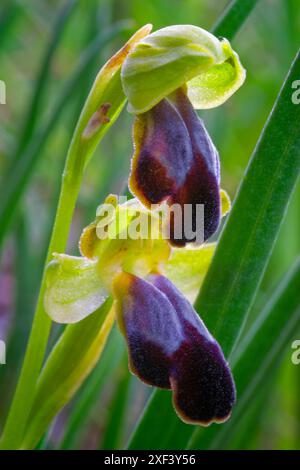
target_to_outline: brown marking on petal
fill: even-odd
[[[122,48],[107,62],[106,67],[109,72],[109,69],[114,69],[120,67],[123,63],[128,54],[132,51],[138,42],[140,41],[150,33],[152,29],[152,24],[146,24],[136,32]]]
[[[110,58],[106,65],[107,69],[111,68],[113,69],[117,67],[121,66],[131,49],[131,47],[129,43],[126,43],[119,51]]]
[[[102,68],[99,73],[102,77],[102,81],[109,83],[110,79],[117,73],[118,73],[124,61],[129,53],[133,50],[137,43],[150,33],[152,29],[152,24],[147,24],[137,31],[129,40]],[[100,107],[93,115],[90,119],[87,125],[82,134],[82,138],[87,139],[91,138],[99,129],[102,125],[111,121],[107,115],[108,111],[112,104],[107,103],[103,103]]]
[[[101,125],[106,124],[110,122],[110,118],[106,115],[111,107],[111,103],[105,103],[100,106],[100,107],[92,116],[89,121],[85,129],[82,134],[83,139],[88,139],[92,137],[98,131],[101,126]]]

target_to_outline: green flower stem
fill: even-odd
[[[77,200],[85,167],[103,136],[119,115],[124,106],[126,100],[121,83],[120,71],[123,62],[130,50],[139,40],[150,32],[152,25],[146,25],[137,32],[121,50],[117,53],[106,63],[97,76],[80,117],[70,146],[62,179],[61,192],[46,261],[46,265],[51,258],[53,252],[64,252],[66,248],[75,205]],[[16,449],[20,448],[33,402],[38,378],[42,366],[51,326],[51,320],[44,311],[43,302],[45,287],[45,272],[42,281],[37,306],[23,366],[15,394],[1,440],[0,449]]]
[[[121,82],[120,72],[123,61],[130,50],[142,37],[148,34],[151,29],[151,25],[146,25],[133,36],[125,46],[106,63],[97,76],[80,117],[70,146],[62,179],[61,192],[46,261],[46,266],[51,258],[53,252],[64,252],[66,248],[75,205],[77,200],[85,167],[102,137],[117,118],[126,101]],[[21,445],[29,416],[33,403],[38,377],[42,366],[51,327],[51,320],[44,311],[43,302],[45,287],[45,272],[42,281],[37,306],[23,366],[15,394],[4,430],[0,445],[1,449],[18,449]]]
[[[51,327],[51,320],[45,312],[43,306],[43,299],[45,287],[45,274],[43,276],[34,319],[27,349],[21,374],[7,421],[4,430],[1,442],[1,449],[17,449],[22,441],[26,424],[33,400],[36,383],[43,361],[46,348]],[[46,265],[51,258],[53,252],[57,251],[61,252],[65,251],[74,210],[80,187],[83,174],[83,161],[76,165],[77,153],[71,144],[63,176],[60,196],[53,230],[46,260]]]
[[[57,95],[52,109],[47,120],[45,121],[45,125],[40,127],[39,132],[31,139],[27,142],[26,147],[14,168],[13,172],[7,176],[6,183],[6,191],[2,195],[0,202],[0,250],[10,227],[18,207],[31,178],[37,164],[53,130],[60,123],[61,116],[71,100],[79,93],[78,90],[82,85],[87,69],[101,48],[105,46],[120,33],[129,29],[129,23],[123,21],[117,23],[106,32],[98,34],[95,39],[83,52],[78,59],[78,64],[72,74],[65,82],[60,91]]]

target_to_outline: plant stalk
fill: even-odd
[[[43,362],[51,327],[51,320],[45,312],[43,305],[43,300],[45,288],[45,270],[43,275],[33,323],[22,369],[17,387],[7,420],[0,444],[1,449],[18,449],[23,439],[26,424],[34,396],[34,391]],[[77,152],[73,141],[70,147],[62,179],[61,190],[55,220],[46,260],[45,267],[51,259],[53,252],[64,252],[66,247],[74,210],[80,188],[83,172],[83,162],[79,165],[75,165],[77,158]]]

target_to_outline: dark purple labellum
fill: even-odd
[[[197,115],[183,90],[178,90],[167,99],[163,100],[146,113],[137,116],[134,128],[134,138],[135,152],[132,163],[132,170],[130,180],[130,187],[135,195],[148,207],[166,200],[169,206],[178,205],[182,208],[182,217],[176,218],[173,212],[170,213],[170,241],[176,245],[183,246],[188,242],[193,242],[199,239],[196,234],[199,229],[199,223],[197,219],[197,205],[204,205],[204,220],[202,221],[203,241],[215,233],[219,225],[221,212],[220,207],[220,183],[219,160],[218,154],[202,122]],[[185,205],[189,205],[189,212],[183,209]],[[189,232],[185,230],[184,226],[189,226]]]
[[[130,367],[133,373],[140,377],[143,381],[151,385],[172,390],[174,406],[178,414],[184,421],[189,423],[207,425],[213,422],[222,422],[229,418],[235,399],[235,387],[229,367],[218,344],[210,334],[201,320],[190,304],[169,280],[160,275],[150,275],[147,281],[123,272],[119,277],[115,285],[118,307],[119,323],[128,343]]]

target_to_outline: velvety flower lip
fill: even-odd
[[[171,357],[176,351],[178,343],[183,341],[182,333],[174,311],[168,299],[149,283],[136,276],[123,272],[115,281],[115,294],[118,301],[117,307],[119,324],[121,330],[124,334],[128,343],[129,353],[129,363],[131,371],[146,383],[158,387],[170,389],[169,370],[171,366]]]
[[[170,210],[170,242],[174,245],[183,246],[187,243],[196,241],[199,220],[197,224],[197,205],[204,205],[204,217],[203,224],[200,228],[203,232],[203,242],[213,235],[219,226],[221,214],[220,191],[220,174],[218,153],[202,121],[197,115],[184,91],[180,88],[168,98],[163,100],[146,113],[138,115],[135,122],[133,135],[135,150],[129,184],[132,191],[147,207],[166,201],[170,207],[178,205],[182,208],[182,218],[177,219],[174,212]],[[188,234],[182,229],[189,226]],[[187,213],[187,204],[191,210]]]
[[[178,414],[184,421],[189,423],[207,425],[213,422],[222,422],[229,418],[235,399],[235,387],[229,367],[223,355],[221,348],[208,331],[202,321],[189,303],[168,279],[158,274],[152,274],[145,280],[124,272],[115,280],[115,291],[119,323],[128,343],[130,367],[133,373],[139,376],[141,380],[151,385],[172,390],[174,406]]]

